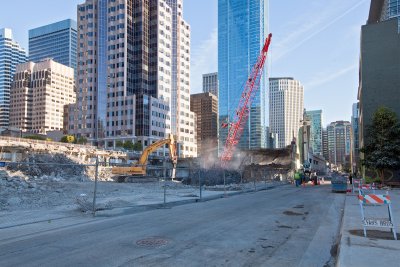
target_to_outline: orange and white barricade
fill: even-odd
[[[359,190],[358,198],[361,210],[362,221],[364,233],[364,236],[367,237],[366,227],[371,227],[390,228],[395,240],[397,240],[396,228],[394,223],[391,205],[391,199],[388,192],[385,194],[364,194],[362,190]],[[366,218],[364,208],[370,206],[386,206],[387,206],[389,218]]]

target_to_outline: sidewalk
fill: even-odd
[[[377,228],[367,227],[367,239],[363,235],[363,229],[361,219],[361,212],[359,202],[356,194],[348,194],[346,198],[338,253],[337,266],[343,267],[358,266],[400,266],[400,262],[399,258],[400,252],[400,240],[394,240],[393,235],[388,228]],[[397,233],[399,238],[400,224],[400,190],[392,190],[388,192],[392,201],[392,209]],[[365,209],[366,213],[366,217],[388,217],[387,205],[376,207],[368,207]],[[377,191],[376,194],[381,194],[385,191]]]

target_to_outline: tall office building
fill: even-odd
[[[78,6],[78,62],[77,105],[69,107],[69,131],[79,136],[85,136],[91,143],[112,148],[117,140],[139,142],[145,147],[170,133],[175,134],[180,145],[180,156],[184,157],[197,156],[194,128],[194,115],[190,110],[189,64],[190,28],[182,19],[182,2],[178,2],[174,7],[170,1],[160,0],[155,1],[123,0],[86,0],[86,2]]]
[[[354,103],[352,106],[352,115],[351,119],[352,133],[352,160],[353,172],[357,171],[360,163],[359,160],[359,148],[360,150],[359,143],[359,114],[358,116],[359,108],[359,103]]]
[[[351,123],[346,121],[337,121],[329,124],[327,128],[329,157],[329,162],[339,167],[344,167],[347,162],[347,159],[351,152]]]
[[[328,132],[326,128],[325,127],[322,131],[322,154],[325,159],[326,160],[328,161],[329,160],[329,156],[328,139]]]
[[[228,123],[233,120],[243,91],[243,87],[253,67],[256,62],[268,34],[268,0],[218,0],[218,62],[219,96],[219,121]],[[249,118],[238,145],[240,149],[261,148],[266,147],[266,129],[268,116],[267,103],[267,94],[268,86],[267,71],[263,71],[263,76],[260,83],[260,87],[255,96],[250,111]],[[219,146],[221,152],[226,140],[228,129],[220,127],[219,134]]]
[[[52,59],[57,62],[75,69],[76,71],[77,57],[77,22],[71,19],[66,19],[58,22],[43,26],[29,30],[29,61],[38,62],[48,58]]]
[[[211,93],[218,97],[218,77],[218,73],[209,73],[207,74],[203,74],[203,93]]]
[[[373,115],[380,106],[384,106],[393,110],[400,119],[400,107],[398,97],[400,85],[400,43],[399,24],[398,20],[400,13],[399,7],[400,1],[396,0],[372,0],[368,19],[366,25],[362,25],[361,32],[360,48],[361,46],[359,78],[360,77],[358,94],[359,106],[359,148],[364,147],[368,142],[368,135],[367,128],[372,122]],[[363,159],[364,155],[360,152],[360,158]],[[395,176],[396,180],[399,176],[396,172]]]
[[[0,127],[8,127],[9,123],[9,118],[10,90],[13,77],[17,65],[27,61],[26,53],[24,49],[13,39],[12,30],[10,29],[4,28],[0,30]]]
[[[303,116],[304,108],[304,89],[300,82],[291,78],[270,78],[269,110],[270,118],[269,117],[270,131],[278,134],[278,147],[283,148],[291,144],[293,138],[297,137]]]
[[[208,92],[206,93],[195,94],[191,95],[191,109],[196,115],[196,123],[197,149],[199,156],[205,156],[213,154],[215,155],[214,160],[217,156],[218,136],[218,99],[213,93]]]
[[[74,69],[49,59],[38,63],[30,62],[23,63],[17,66],[12,85],[10,101],[10,126],[29,132],[40,134],[45,134],[50,131],[58,131],[63,129],[64,123],[64,106],[75,102],[75,92]]]
[[[322,110],[316,110],[312,111],[306,111],[306,115],[310,121],[311,122],[310,149],[312,153],[317,155],[321,155],[323,154],[322,143]]]

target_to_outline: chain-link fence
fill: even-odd
[[[116,175],[112,173],[113,166],[108,166],[95,158],[93,164],[77,164],[62,155],[45,155],[28,158],[22,162],[7,162],[4,167],[0,167],[0,210],[7,211],[44,209],[49,210],[53,209],[69,211],[78,210],[95,214],[100,211],[104,212],[121,208],[151,205],[166,206],[174,202],[185,201],[198,201],[221,197],[240,192],[256,191],[266,189],[290,181],[292,176],[291,171],[284,169],[271,169],[254,166],[247,167],[240,171],[225,170],[216,168],[210,169],[205,169],[197,167],[179,167],[174,169],[166,164],[162,166],[146,166],[146,175]]]

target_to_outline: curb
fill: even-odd
[[[345,215],[346,205],[348,200],[347,196],[349,196],[346,194],[345,202],[344,203],[344,207],[342,213],[341,219],[341,223],[339,235],[338,241],[339,239],[337,251],[336,262],[335,266],[338,267],[342,266],[341,265],[340,263],[341,251],[341,247],[344,242],[344,240],[342,240],[343,236],[344,226]]]

